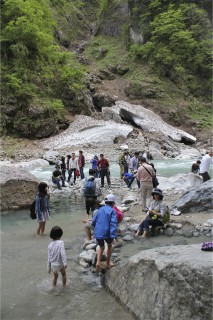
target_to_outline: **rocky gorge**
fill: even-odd
[[[139,241],[135,242],[133,235],[143,217],[141,212],[140,199],[135,183],[130,191],[125,186],[124,182],[117,178],[112,177],[111,187],[103,189],[103,196],[110,192],[115,194],[119,206],[125,215],[124,221],[119,226],[120,230],[119,241],[113,252],[113,259],[116,265],[104,275],[103,281],[110,290],[135,314],[138,319],[183,319],[187,317],[198,320],[202,312],[209,320],[210,291],[206,287],[211,267],[211,253],[205,253],[200,250],[201,242],[211,240],[213,231],[212,214],[212,179],[203,184],[200,176],[189,173],[176,175],[170,177],[158,176],[159,186],[164,192],[165,198],[171,209],[171,221],[160,233],[152,237],[145,243]],[[48,166],[48,161],[40,159],[46,150],[56,150],[61,156],[82,149],[87,162],[96,154],[104,153],[110,161],[117,161],[120,154],[128,148],[131,152],[149,150],[152,159],[190,159],[194,161],[200,158],[206,151],[202,143],[196,142],[196,138],[192,135],[168,125],[159,118],[151,115],[139,106],[134,106],[124,103],[118,103],[112,108],[103,108],[102,114],[95,115],[94,117],[78,115],[66,131],[53,137],[36,141],[33,149],[23,148],[17,151],[15,159],[8,159],[3,155],[0,165],[1,171],[1,207],[5,215],[10,209],[27,208],[33,200],[39,181],[27,171],[36,167]],[[79,255],[79,265],[87,272],[94,266],[96,257],[96,245],[92,240]],[[65,197],[72,193],[78,197],[80,192],[80,180],[73,186],[68,186],[61,191],[57,190],[48,175],[45,179],[49,184],[52,197],[61,195]],[[133,245],[132,257],[124,258],[122,253],[129,244]],[[197,309],[193,309],[191,299],[189,305],[184,302],[189,296],[196,299]],[[200,292],[191,278],[195,274]],[[156,307],[149,310],[144,306],[150,303]],[[123,280],[129,274],[131,285]],[[147,270],[150,270],[150,281],[146,280]],[[159,244],[167,247],[160,249]],[[162,239],[169,239],[165,242],[161,243]],[[174,296],[177,301],[173,304]],[[205,273],[202,268],[205,264]],[[174,257],[180,256],[179,260]]]

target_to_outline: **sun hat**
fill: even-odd
[[[163,193],[161,189],[155,188],[152,192],[151,194],[153,195],[156,194],[161,195],[159,196],[164,197]]]
[[[109,194],[105,197],[104,201],[105,199],[105,202],[115,202],[115,196],[111,194]]]

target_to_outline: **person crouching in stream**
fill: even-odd
[[[163,197],[164,197],[161,189],[155,188],[157,189],[154,189],[152,193],[151,193],[154,201],[152,201],[147,212],[147,217],[141,222],[135,235],[135,237],[137,237],[141,235],[143,238],[147,237],[149,234],[149,226],[157,227],[158,226],[164,226],[163,219],[163,217],[166,212],[166,205],[163,201]]]
[[[107,250],[107,261],[106,268],[110,268],[112,266],[110,262],[112,250],[112,244],[113,240],[117,238],[117,216],[116,212],[113,208],[113,207],[115,203],[115,199],[114,195],[110,194],[109,193],[104,200],[105,202],[105,206],[101,207],[98,211],[96,215],[93,217],[92,224],[94,227],[94,236],[99,246],[99,249],[97,255],[96,272],[99,272],[101,268],[101,261],[105,246],[105,242],[106,242],[108,247]]]
[[[57,165],[56,168],[52,174],[52,182],[56,184],[59,190],[62,190],[61,186],[60,181],[62,182],[62,187],[66,187],[65,184],[64,179],[62,175],[62,172],[60,170],[60,166]]]

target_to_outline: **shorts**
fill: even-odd
[[[86,209],[86,211],[88,215],[90,214],[90,210],[93,212],[95,210],[97,201],[97,196],[93,196],[95,197],[85,197]]]
[[[105,246],[104,245],[104,240],[107,244],[111,244],[112,243],[114,239],[112,238],[109,238],[105,239],[96,239],[97,244],[101,247]]]
[[[53,273],[57,273],[60,272],[61,269],[64,268],[64,265],[60,263],[51,263],[51,269]]]
[[[96,228],[90,223],[85,223],[84,226],[85,227],[90,228],[88,229],[93,230]]]

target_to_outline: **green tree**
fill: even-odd
[[[176,82],[186,82],[190,89],[195,90],[199,89],[202,93],[205,89],[210,90],[211,84],[211,49],[210,26],[205,11],[199,8],[194,4],[182,4],[175,8],[175,5],[169,5],[167,10],[155,16],[152,22],[150,22],[149,29],[150,38],[144,45],[140,46],[134,45],[130,51],[138,57],[146,58],[151,67],[158,71],[160,75],[169,77]],[[161,1],[154,1],[156,5]],[[204,84],[201,79],[205,81],[205,87]]]
[[[32,97],[36,95],[42,96],[49,95],[56,98],[56,106],[64,88],[74,93],[81,86],[84,72],[81,66],[75,60],[75,56],[68,52],[62,51],[55,41],[53,34],[55,22],[52,18],[49,1],[45,0],[3,0],[1,13],[2,17],[2,35],[1,39],[2,51],[2,61],[4,66],[2,78],[3,82],[3,86],[8,88],[16,96],[28,95]]]

